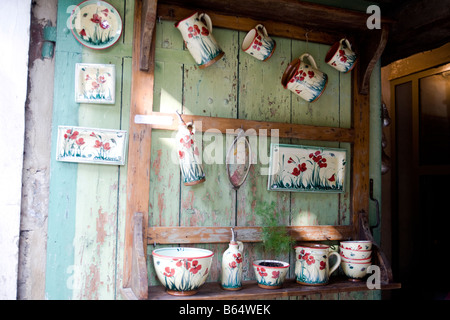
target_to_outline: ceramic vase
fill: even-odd
[[[213,36],[212,33],[212,23],[210,18],[207,14],[195,12],[194,14],[176,23],[175,26],[181,33],[186,46],[197,64],[200,68],[206,68],[222,58],[224,53]]]
[[[223,289],[228,290],[240,290],[242,287],[242,276],[243,254],[243,250],[244,246],[242,242],[234,240],[234,231],[232,230],[233,235],[229,245],[229,248],[224,252],[222,262],[222,273],[221,284]]]

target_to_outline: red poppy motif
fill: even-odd
[[[309,78],[313,78],[315,74],[314,71],[308,71],[308,74]]]
[[[272,277],[273,279],[277,279],[280,275],[280,271],[273,271],[272,273]]]
[[[209,34],[209,30],[207,28],[203,27],[202,28],[201,34],[204,36],[208,36]]]
[[[190,270],[191,273],[196,274],[197,274],[199,270],[200,271],[202,267],[198,262],[199,261],[195,260],[192,263],[192,268]]]
[[[288,163],[295,163],[295,162],[292,158],[291,156],[288,161]]]
[[[233,269],[237,267],[237,265],[235,261],[234,261],[230,263],[229,262],[229,266]]]
[[[266,270],[265,268],[261,268],[257,267],[257,271],[261,277],[267,276],[268,274],[267,275]]]
[[[101,148],[103,145],[103,143],[98,140],[96,140],[95,143],[94,148]]]
[[[326,262],[325,261],[321,261],[320,264],[320,270],[324,270],[326,267]]]
[[[320,152],[321,151],[316,151],[314,154],[312,153],[309,154],[309,158],[310,158],[315,162],[318,164],[319,168],[326,168],[327,166],[327,162],[326,158],[323,158]]]
[[[83,29],[80,31],[80,35],[85,37],[86,36],[87,36],[85,29]]]
[[[102,21],[100,16],[98,14],[94,14],[93,17],[92,19],[91,17],[91,21],[94,23],[101,23],[101,21]]]
[[[335,181],[335,174],[333,174],[328,180],[328,181],[333,182]]]
[[[100,12],[104,12],[103,13],[105,16],[106,18],[108,15],[109,11],[106,7],[105,9]]]
[[[199,35],[200,34],[200,30],[198,26],[196,25],[189,27],[188,30],[189,34],[188,35],[189,38],[192,38]]]
[[[185,154],[185,152],[181,151],[179,151],[179,158],[182,159],[184,158]]]
[[[239,252],[236,256],[236,254],[233,254],[233,258],[234,257],[236,262],[238,263],[242,263],[242,256]]]
[[[175,272],[176,271],[172,268],[166,267],[165,269],[164,276],[169,277],[170,277],[174,276]]]
[[[189,149],[190,149],[192,145],[194,142],[192,138],[191,139],[190,135],[186,135],[185,137],[180,139],[180,143],[182,144],[184,148]]]
[[[99,23],[99,24],[102,29],[107,29],[111,26],[110,25],[107,20],[104,20]]]
[[[103,147],[105,151],[109,151],[111,148],[110,143],[105,143],[103,146]]]
[[[76,144],[80,146],[85,144],[85,142],[83,138],[78,138],[80,139],[76,140]]]
[[[297,168],[296,166],[291,174],[295,176],[298,176],[303,172],[307,170],[306,163],[301,163],[303,164],[299,164]]]

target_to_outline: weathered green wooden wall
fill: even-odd
[[[68,125],[127,130],[129,124],[131,81],[131,66],[134,0],[110,0],[124,19],[124,33],[118,43],[109,49],[97,51],[82,47],[75,39],[66,25],[71,5],[77,5],[79,1],[59,0],[58,13],[52,151],[46,285],[47,299],[112,299],[120,297],[123,258],[124,224],[126,201],[126,165],[121,167],[86,164],[63,163],[55,161],[56,130],[59,125]],[[154,110],[165,112],[181,111],[188,114],[330,126],[349,128],[351,124],[351,76],[338,73],[323,62],[328,46],[276,37],[277,47],[275,54],[266,62],[257,61],[239,49],[246,33],[216,28],[213,33],[226,54],[225,58],[208,68],[201,70],[196,67],[188,51],[184,50],[181,35],[172,22],[163,21],[157,24]],[[254,214],[255,203],[276,201],[280,212],[279,220],[282,225],[347,225],[350,221],[350,193],[336,194],[267,192],[267,176],[259,174],[268,165],[260,163],[269,155],[270,137],[264,146],[263,139],[253,140],[253,151],[262,145],[267,151],[252,168],[246,183],[236,192],[232,189],[227,179],[225,165],[215,163],[210,151],[217,141],[228,139],[223,135],[211,133],[197,135],[197,141],[202,141],[207,179],[205,183],[192,187],[181,185],[179,166],[175,157],[174,132],[154,130],[152,136],[149,225],[156,226],[256,226],[265,223]],[[75,104],[74,99],[74,71],[76,62],[111,63],[116,65],[116,105]],[[329,75],[329,83],[325,93],[316,103],[306,103],[283,88],[280,83],[281,76],[288,63],[306,51],[313,55],[320,69]],[[381,134],[379,111],[380,105],[379,66],[372,75],[371,98],[371,177],[375,182],[375,197],[379,197]],[[248,244],[246,248],[244,279],[252,279],[254,275],[250,264],[253,259],[267,257],[261,244]],[[203,246],[215,251],[214,266],[208,281],[217,281],[220,277],[221,256],[227,245],[212,244]],[[307,297],[313,299],[376,299],[379,292],[359,293]],[[280,139],[282,143],[315,145],[347,148],[350,156],[350,145],[346,144]],[[151,252],[155,246],[150,245],[148,249],[149,284],[158,284],[153,271]],[[294,254],[275,257],[294,263]],[[227,146],[223,144],[223,162]],[[295,273],[292,266],[290,276]],[[351,179],[348,171],[347,182]]]

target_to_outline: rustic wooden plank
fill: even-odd
[[[128,165],[127,182],[127,202],[125,228],[123,286],[128,288],[131,276],[131,261],[133,229],[133,217],[135,212],[142,212],[144,215],[144,229],[146,229],[148,222],[149,199],[151,154],[151,126],[136,125],[133,117],[137,114],[146,114],[153,110],[154,65],[150,67],[149,72],[145,72],[141,71],[139,66],[140,56],[140,41],[135,40],[141,38],[142,3],[137,1],[135,7],[133,55],[132,98],[130,116]],[[152,55],[154,55],[154,45],[152,45]],[[154,59],[151,55],[150,59]]]
[[[207,13],[211,18],[215,27],[224,28],[232,30],[248,32],[258,24],[263,23],[267,30],[269,35],[299,40],[306,40],[305,34],[309,33],[308,37],[310,41],[320,43],[331,44],[345,36],[339,32],[328,33],[318,30],[311,32],[311,28],[307,28],[286,23],[283,21],[273,21],[269,19],[260,20],[242,16],[234,15],[226,15],[219,11],[214,11],[210,9],[201,9],[201,12]],[[160,3],[158,6],[158,10],[157,14],[161,19],[173,21],[179,21],[191,15],[194,9],[192,9]]]
[[[145,71],[149,71],[150,66],[155,62],[150,58],[151,54],[151,46],[153,42],[153,38],[156,21],[157,0],[142,0],[142,12],[141,37],[140,60],[140,70]]]
[[[144,247],[143,234],[143,224],[144,218],[142,213],[135,213],[134,218],[134,232],[133,237],[132,260],[132,268],[131,288],[135,296],[140,300],[147,299],[148,295],[148,279],[147,272],[146,257],[144,251],[145,245]]]
[[[357,212],[369,212],[369,169],[370,147],[370,96],[361,94],[358,89],[359,78],[360,76],[359,69],[361,66],[357,64],[353,73],[353,85],[352,89],[353,101],[353,127],[355,131],[355,140],[352,153],[353,157],[352,166],[352,190],[357,191],[352,193],[352,211],[353,213],[352,222],[355,232],[355,238],[358,238],[358,233],[359,225]]]
[[[282,288],[278,289],[269,290],[258,287],[256,281],[244,281],[242,290],[236,291],[228,291],[221,289],[219,282],[210,282],[205,284],[199,289],[198,293],[192,296],[174,296],[167,294],[163,286],[159,286],[149,287],[149,300],[239,300],[272,299],[282,297],[301,296],[318,294],[323,295],[346,292],[362,292],[369,291],[365,281],[357,282],[353,282],[349,281],[345,278],[335,276],[330,278],[330,282],[326,285],[322,286],[306,286],[298,284],[294,279],[286,279]],[[381,284],[381,290],[389,290],[398,289],[402,286],[397,283]]]
[[[180,244],[211,243],[228,243],[230,240],[230,227],[223,226],[217,227],[211,227],[205,226],[199,227],[194,226],[190,227],[149,227],[147,237],[148,244],[172,244],[176,243]],[[299,241],[316,241],[339,240],[349,239],[352,235],[353,230],[351,226],[287,226],[287,230],[293,238]],[[236,226],[234,229],[236,233],[236,238],[243,242],[261,242],[261,237],[262,227],[258,226]]]
[[[276,122],[254,120],[201,116],[183,115],[183,119],[187,122],[194,121],[201,122],[201,126],[197,127],[203,132],[212,129],[225,133],[228,129],[233,131],[237,128],[243,128],[248,135],[252,135],[262,133],[268,136],[276,135],[281,138],[288,138],[308,140],[349,142],[353,143],[355,134],[354,129],[350,129],[333,127],[325,127],[309,125],[295,124]],[[151,123],[152,129],[171,130],[178,130],[178,119],[175,113],[151,112],[144,116],[139,115],[135,120],[139,123]]]

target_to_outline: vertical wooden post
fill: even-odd
[[[352,224],[354,228],[354,237],[359,236],[359,212],[369,212],[369,173],[370,139],[370,94],[361,94],[359,89],[360,81],[359,77],[361,76],[360,70],[361,64],[358,64],[355,68],[353,75],[352,98],[353,96],[353,115],[352,119],[355,136],[352,155],[353,159],[352,168],[352,209],[353,215],[352,220]]]
[[[130,287],[131,283],[132,257],[132,252],[134,228],[133,218],[135,213],[139,212],[143,214],[142,233],[143,235],[144,253],[146,257],[146,238],[148,225],[149,203],[151,142],[152,128],[150,125],[134,124],[135,115],[145,115],[151,113],[153,108],[154,68],[154,63],[150,63],[147,72],[140,70],[141,54],[141,42],[143,27],[142,16],[148,16],[143,14],[143,2],[152,2],[152,5],[147,4],[146,8],[153,11],[155,19],[156,17],[156,0],[144,0],[142,1],[136,1],[135,10],[133,51],[133,73],[132,80],[129,137],[130,135],[128,162],[127,187],[127,197],[124,258],[124,268],[123,287]],[[149,61],[154,61],[155,50],[155,46],[154,27],[151,36],[151,45]]]

